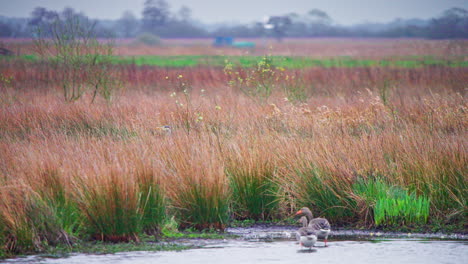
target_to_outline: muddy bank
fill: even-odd
[[[338,229],[331,232],[329,239],[332,240],[341,240],[345,239],[358,240],[367,240],[377,238],[397,238],[404,239],[408,238],[423,239],[461,240],[468,240],[468,234],[454,233],[420,233],[390,232],[371,230],[360,230]],[[295,235],[294,232],[299,228],[295,226],[269,225],[267,224],[260,224],[247,227],[235,227],[227,228],[226,232],[231,235],[235,235],[246,240],[265,240],[288,239],[294,239]]]

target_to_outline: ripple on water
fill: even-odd
[[[410,239],[405,233],[387,233],[370,236],[370,232],[360,231],[334,231],[329,243],[329,247],[323,247],[323,242],[318,242],[317,247],[310,250],[302,248],[294,240],[296,227],[256,227],[254,228],[229,228],[228,233],[239,235],[240,239],[208,240],[179,240],[183,244],[193,244],[200,248],[174,252],[127,252],[105,255],[76,254],[69,257],[56,259],[33,256],[5,261],[9,263],[32,263],[85,264],[89,263],[106,264],[172,263],[177,264],[196,263],[205,264],[218,262],[223,264],[238,263],[298,263],[302,262],[333,263],[361,264],[366,263],[413,263],[417,264],[446,263],[468,263],[468,240],[451,241],[427,239],[434,236],[429,236],[422,234],[412,234]]]
[[[382,240],[377,243],[373,243],[369,241],[331,241],[328,247],[318,247],[311,250],[303,249],[294,241],[254,242],[239,239],[225,241],[218,244],[211,244],[204,248],[187,250],[178,252],[128,252],[106,255],[99,255],[77,254],[68,258],[56,259],[48,259],[33,257],[7,261],[22,263],[58,263],[77,264],[94,263],[105,264],[172,263],[176,264],[197,263],[203,264],[219,262],[228,264],[233,263],[296,263],[313,261],[319,263],[341,263],[345,260],[347,264],[382,263],[465,263],[468,258],[468,245],[463,241],[423,241],[415,239],[408,240],[398,239]]]

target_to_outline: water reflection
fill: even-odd
[[[300,247],[295,241],[253,242],[238,239],[213,242],[200,249],[194,249],[177,252],[128,252],[105,255],[96,255],[78,254],[67,258],[55,259],[37,257],[31,257],[6,261],[21,263],[58,263],[83,264],[87,263],[106,264],[119,264],[130,263],[134,264],[145,263],[172,263],[176,264],[195,263],[205,264],[218,262],[223,263],[298,263],[302,262],[335,263],[359,264],[368,263],[467,263],[468,257],[468,246],[466,241],[441,241],[390,239],[384,239],[365,241],[330,241],[329,247],[318,247],[311,250]]]
[[[317,252],[317,249],[313,248],[309,248],[311,249],[300,249],[296,252],[299,253],[313,253]]]

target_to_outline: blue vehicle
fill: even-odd
[[[214,41],[213,44],[213,46],[218,47],[228,47],[247,48],[253,48],[255,47],[255,43],[253,42],[241,41],[243,42],[235,42],[233,37],[216,36]]]

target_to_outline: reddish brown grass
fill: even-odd
[[[117,46],[115,51],[117,55],[131,56],[140,55],[229,55],[233,56],[246,55],[264,56],[268,54],[273,55],[296,56],[308,56],[320,58],[326,58],[338,56],[348,56],[362,58],[383,58],[405,56],[421,56],[430,55],[438,57],[459,56],[466,56],[467,40],[439,40],[405,39],[339,38],[285,38],[281,44],[272,39],[236,39],[236,41],[250,41],[256,43],[256,49],[240,49],[225,47],[218,48],[212,46],[213,39],[207,38],[205,39],[162,39],[162,46],[149,46],[134,44],[132,40],[116,41]],[[5,46],[18,54],[29,54],[34,53],[34,47],[30,39],[17,40],[13,39],[2,39]]]
[[[227,223],[231,191],[225,169],[235,166],[250,171],[261,171],[263,164],[274,164],[275,182],[282,184],[281,217],[285,217],[297,207],[302,194],[296,188],[302,183],[296,172],[313,166],[325,176],[324,184],[338,189],[337,195],[344,201],[352,196],[351,184],[359,177],[381,176],[391,183],[430,197],[432,205],[431,217],[449,222],[460,222],[466,209],[467,163],[467,129],[468,125],[466,95],[466,68],[431,67],[416,69],[363,68],[347,69],[311,69],[286,72],[310,84],[311,97],[304,104],[293,104],[287,101],[282,91],[276,91],[267,103],[259,103],[228,87],[222,69],[208,68],[165,69],[150,67],[123,66],[114,68],[124,83],[112,102],[98,101],[91,105],[89,95],[74,103],[65,103],[59,89],[42,81],[56,76],[55,71],[36,64],[1,63],[0,70],[14,77],[11,86],[3,86],[0,101],[0,181],[1,187],[0,219],[9,227],[28,220],[25,201],[15,202],[24,193],[16,191],[19,186],[40,199],[51,197],[56,189],[64,189],[67,199],[78,204],[80,211],[91,223],[95,217],[118,205],[111,201],[93,202],[104,197],[122,201],[119,206],[137,216],[142,216],[141,199],[142,183],[149,181],[162,188],[169,202],[169,213],[177,215],[182,225],[203,228],[224,228]],[[179,91],[174,98],[169,95],[178,87],[174,81],[180,73],[195,87],[187,100]],[[138,240],[137,232],[96,233],[90,234],[106,240]],[[381,89],[388,89],[388,98],[383,102]],[[357,210],[355,214],[341,221],[356,221]],[[171,134],[160,127],[165,125],[171,126]]]

